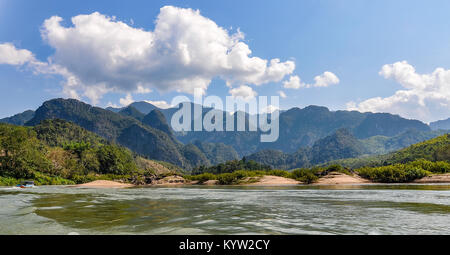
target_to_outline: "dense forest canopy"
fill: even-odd
[[[164,167],[159,164],[145,159],[134,154],[128,149],[110,142],[84,129],[73,123],[57,119],[52,120],[45,120],[40,124],[33,127],[16,126],[8,124],[0,124],[0,176],[18,179],[34,179],[43,184],[58,184],[79,183],[89,181],[100,175],[120,176],[124,178],[134,176],[151,175],[156,173],[155,166],[160,169]],[[170,170],[166,172],[175,172]]]

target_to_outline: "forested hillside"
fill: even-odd
[[[326,162],[338,159],[357,157],[364,154],[365,150],[363,144],[357,139],[346,129],[340,129],[333,134],[317,141],[312,147],[299,149],[297,152],[289,154],[274,150],[264,150],[248,156],[247,158],[256,162],[272,166],[273,168],[284,169],[289,169],[307,167]]]
[[[115,142],[124,146],[139,154],[157,160],[164,161],[189,169],[206,163],[198,160],[206,157],[202,151],[197,148],[192,148],[193,145],[182,145],[171,133],[171,131],[163,115],[156,110],[151,112],[142,119],[146,124],[135,118],[141,116],[132,108],[126,108],[120,113],[116,113],[96,107],[94,107],[74,99],[56,99],[45,102],[36,112],[35,115],[26,125],[33,126],[37,125],[44,120],[57,118],[71,121],[90,131],[99,135],[109,141]],[[212,160],[216,161],[217,157]]]
[[[433,122],[430,123],[430,127],[434,130],[440,130],[438,129],[445,130],[450,130],[450,118],[443,120],[441,120]]]
[[[430,161],[443,161],[450,162],[450,134],[446,134],[420,143],[417,143],[401,150],[387,154],[382,155],[358,158],[353,158],[343,159],[329,162],[326,164],[340,164],[346,167],[353,168],[357,168],[365,166],[379,166],[410,162],[422,159]]]
[[[173,167],[171,170],[156,162],[145,159],[134,154],[128,149],[110,142],[84,129],[73,123],[57,119],[44,121],[40,124],[33,127],[26,127],[7,124],[0,124],[0,176],[3,181],[8,180],[17,182],[21,179],[31,179],[36,180],[38,184],[66,184],[87,182],[103,176],[107,178],[120,178],[125,179],[133,177],[143,177],[157,174],[174,172]]]

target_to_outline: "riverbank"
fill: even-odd
[[[92,182],[76,185],[70,187],[77,187],[96,188],[126,188],[132,187],[136,186],[132,184],[118,182],[114,181],[102,180],[97,180]]]
[[[350,175],[338,172],[331,172],[326,175],[318,179],[318,181],[310,184],[294,180],[294,179],[277,176],[266,175],[258,177],[245,178],[239,183],[232,186],[281,186],[304,185],[337,185],[360,184],[384,184],[382,183],[377,183],[363,178],[357,175]],[[194,181],[190,181],[180,176],[168,176],[159,180],[158,180],[151,184],[142,186],[170,186],[191,185],[199,185],[206,186],[211,185],[218,186],[221,184],[216,180],[209,180],[204,182]],[[137,187],[141,186],[128,183],[105,180],[97,180],[92,182],[76,185],[69,186],[69,187],[92,188],[124,188]],[[444,183],[450,183],[450,174],[435,174],[437,175],[432,175],[410,182],[403,184],[412,184],[417,183],[421,184]]]
[[[326,175],[321,177],[315,182],[310,184],[292,179],[278,176],[265,175],[260,177],[255,177],[247,178],[243,179],[241,183],[235,184],[232,186],[278,186],[301,185],[337,185],[360,184],[386,184],[384,183],[374,182],[370,180],[363,178],[357,174],[349,175],[344,173],[338,172],[331,172]],[[419,183],[423,184],[442,183],[450,183],[450,174],[434,174],[411,182],[407,182],[402,184],[410,184]],[[192,185],[220,185],[217,180],[210,180],[200,183],[197,181],[187,181],[183,184]]]
[[[369,179],[365,179],[357,175],[348,175],[343,173],[337,172],[332,172],[321,178],[314,184],[319,185],[334,185],[355,184],[361,184],[372,183]]]
[[[440,174],[436,175],[433,175],[422,178],[418,180],[416,180],[412,183],[450,183],[450,174]]]
[[[256,186],[262,186],[271,185],[269,186],[278,185],[282,185],[280,186],[287,185],[295,185],[302,184],[302,182],[297,181],[293,179],[283,177],[275,176],[270,176],[266,175],[259,178],[254,181],[256,182],[252,182],[251,183],[251,179],[246,181],[250,181],[249,183],[243,185]]]

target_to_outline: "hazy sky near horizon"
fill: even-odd
[[[334,110],[353,110],[391,113],[428,122],[450,117],[450,0],[421,1],[417,0],[292,0],[270,1],[253,0],[201,1],[116,1],[0,0],[0,118],[38,107],[46,100],[58,97],[73,97],[102,107],[126,105],[133,101],[147,100],[161,107],[167,107],[175,95],[190,96],[194,88],[201,88],[206,95],[251,97],[280,95],[280,109],[312,105],[322,105]]]

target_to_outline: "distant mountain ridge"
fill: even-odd
[[[411,120],[405,119],[399,116],[385,113],[362,113],[355,111],[330,111],[327,107],[313,106],[309,106],[302,109],[298,108],[293,108],[287,111],[280,113],[279,120],[279,129],[280,127],[279,139],[273,143],[261,143],[260,138],[261,132],[206,132],[208,131],[176,133],[178,139],[184,143],[189,143],[198,140],[211,143],[223,143],[231,146],[236,149],[240,156],[248,155],[264,149],[280,150],[287,153],[292,153],[296,151],[300,148],[311,146],[318,140],[331,134],[342,128],[348,129],[356,138],[363,139],[378,135],[391,137],[412,129],[427,132],[431,130],[429,126],[417,120]],[[171,115],[177,110],[170,108],[163,111],[167,119],[171,119]],[[204,114],[211,109],[204,109],[202,114]]]
[[[138,120],[142,121],[144,119],[145,115],[146,114],[144,114],[132,106],[127,106],[129,107],[124,108],[118,112],[116,113],[122,114],[120,115],[132,117]]]
[[[155,109],[159,109],[159,108],[149,103],[144,101],[139,101],[141,102],[134,102],[129,105],[125,107],[119,108],[111,107],[107,107],[106,110],[109,110],[117,113],[131,106],[132,107],[133,107],[137,110],[145,115],[149,113]]]
[[[381,136],[375,136],[361,140],[366,148],[369,154],[383,154],[398,150],[407,147],[411,145],[431,139],[442,135],[448,133],[448,130],[422,131],[411,129],[393,137]]]
[[[348,129],[357,139],[366,139],[375,136],[380,136],[393,137],[409,130],[414,130],[428,132],[432,129],[424,123],[417,120],[411,120],[403,118],[399,116],[386,113],[362,113],[355,111],[331,111],[325,107],[311,105],[302,109],[298,108],[291,108],[290,110],[281,112],[279,119],[280,132],[279,139],[273,143],[260,143],[261,132],[209,132],[205,131],[195,132],[181,132],[175,134],[180,141],[186,144],[199,140],[203,142],[212,143],[223,143],[231,146],[237,151],[240,156],[248,155],[265,149],[276,150],[280,150],[287,153],[292,153],[296,151],[300,148],[311,146],[318,140],[327,136],[342,128]],[[170,122],[172,115],[177,111],[177,107],[167,109],[159,109]],[[202,108],[202,115],[204,115],[213,108]],[[147,102],[138,102],[141,109]],[[224,127],[226,124],[226,113],[223,111],[224,121]],[[149,104],[149,108],[155,107]],[[191,110],[194,108],[192,103]]]
[[[33,118],[35,112],[31,110],[28,110],[23,112],[7,118],[0,119],[0,123],[6,123],[16,125],[24,125],[25,123]]]
[[[357,157],[365,153],[364,145],[346,129],[340,129],[331,135],[316,141],[312,147],[306,148],[302,148],[295,152],[289,154],[275,150],[264,150],[248,156],[246,158],[261,164],[268,165],[274,168],[283,169],[289,169],[309,167],[337,159]]]
[[[158,129],[164,132],[170,136],[170,137],[174,137],[174,134],[172,128],[171,128],[163,114],[157,109],[155,109],[143,117],[142,121],[143,123],[156,129]]]
[[[436,121],[437,122],[431,122],[430,125],[431,129],[436,130],[440,130],[438,129],[445,130],[450,130],[450,118],[448,118],[448,119]]]
[[[430,127],[421,121],[405,119],[399,116],[386,113],[371,113],[355,128],[354,133],[358,138],[366,138],[378,135],[382,135],[390,137],[397,135],[405,131],[413,129],[420,131],[431,131]]]
[[[345,164],[338,160],[353,159],[364,156],[373,155],[380,155],[381,158],[385,158],[388,154],[418,143],[424,142],[447,133],[447,131],[432,131],[428,132],[413,130],[408,130],[401,134],[394,137],[376,136],[366,139],[358,139],[345,129],[340,129],[333,134],[317,141],[312,147],[302,148],[293,153],[287,153],[277,150],[263,150],[245,157],[261,164],[269,165],[274,168],[286,169],[290,169],[308,167],[336,161],[340,164]],[[373,156],[369,159],[378,157],[379,156]]]

